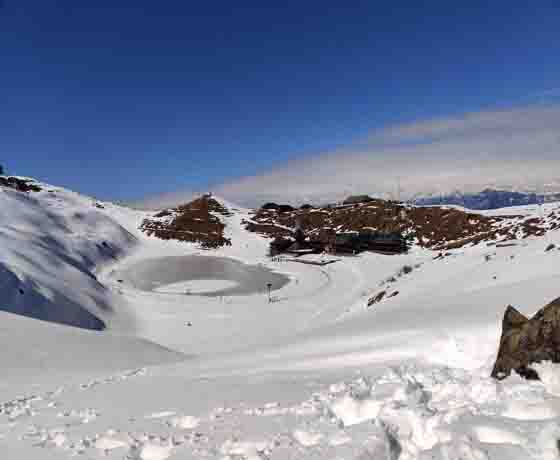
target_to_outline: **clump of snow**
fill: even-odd
[[[526,421],[547,420],[557,418],[560,414],[545,401],[512,400],[507,402],[506,408],[502,414],[504,417],[519,420]]]
[[[55,433],[49,440],[53,445],[57,447],[61,447],[66,443],[67,439],[65,435],[61,433]]]
[[[479,442],[489,444],[503,444],[522,445],[525,443],[524,439],[512,430],[508,430],[501,427],[484,425],[474,426],[472,430]]]
[[[308,447],[315,446],[320,443],[323,438],[323,434],[321,433],[311,432],[303,430],[295,430],[293,433],[294,438],[298,443],[304,447]]]
[[[195,428],[199,425],[200,421],[198,418],[191,416],[183,416],[179,417],[175,417],[170,420],[169,424],[173,427],[186,430],[191,430]]]
[[[242,458],[245,460],[262,460],[261,453],[265,453],[268,448],[268,443],[260,441],[247,441],[243,442],[231,440],[227,440],[221,447],[221,453],[227,456],[227,458],[233,460],[238,458]]]
[[[374,419],[379,413],[382,405],[382,401],[377,401],[371,398],[358,399],[350,395],[346,395],[336,400],[330,405],[330,409],[335,416],[339,419],[343,426],[347,427],[365,422]]]
[[[131,457],[135,460],[166,460],[172,455],[173,447],[172,442],[170,441],[164,444],[161,444],[153,442],[146,442],[135,448],[131,452]]]
[[[531,366],[538,374],[540,379],[547,391],[551,394],[555,396],[560,397],[560,364],[553,363],[549,361],[545,361],[540,363],[536,363]]]
[[[335,447],[343,445],[350,443],[352,439],[348,434],[343,431],[339,431],[334,434],[334,435],[330,437],[328,441],[329,445]]]
[[[130,445],[123,440],[114,437],[109,435],[105,436],[100,436],[95,442],[95,447],[100,450],[109,451],[115,449],[128,447]]]
[[[161,412],[156,412],[145,416],[146,419],[157,419],[170,417],[176,414],[175,413],[174,411],[159,411]]]

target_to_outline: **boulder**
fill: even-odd
[[[529,379],[539,379],[537,372],[530,368],[531,364],[546,361],[560,363],[560,297],[540,309],[530,320],[512,306],[507,307],[502,324],[502,333],[497,357],[491,376],[497,379],[503,379],[510,375],[512,369],[520,375]]]

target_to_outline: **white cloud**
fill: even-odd
[[[418,194],[443,193],[455,190],[478,191],[487,186],[529,190],[548,184],[549,190],[560,190],[560,106],[531,106],[471,113],[456,117],[427,120],[394,126],[373,132],[366,142],[288,163],[282,168],[255,176],[243,178],[214,188],[215,193],[234,202],[254,206],[270,200],[296,203],[333,201],[353,193],[366,193],[379,196],[395,196],[399,183],[402,199]]]

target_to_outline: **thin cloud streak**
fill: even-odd
[[[456,117],[424,120],[390,127],[376,131],[363,143],[290,162],[283,167],[260,175],[242,178],[213,188],[215,194],[242,205],[257,206],[268,200],[300,204],[305,202],[322,203],[336,201],[348,195],[365,193],[376,196],[407,199],[417,195],[440,194],[454,191],[473,192],[489,187],[523,190],[560,191],[560,105],[532,106],[469,113]],[[180,193],[173,196],[175,200],[185,201]],[[150,203],[158,203],[155,197]]]
[[[560,106],[548,107],[527,107],[465,114],[460,117],[421,121],[392,127],[373,133],[366,145],[337,151],[290,163],[283,168],[258,176],[245,178],[219,187],[215,192],[234,201],[255,205],[267,200],[287,201],[295,204],[304,202],[323,202],[337,200],[351,193],[367,193],[379,196],[408,198],[420,194],[437,194],[460,190],[464,192],[480,190],[486,186],[523,190],[533,190],[547,184],[548,188],[560,189]]]

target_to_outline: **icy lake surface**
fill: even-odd
[[[282,274],[274,272],[261,265],[248,265],[233,259],[219,257],[188,255],[156,258],[141,261],[117,273],[118,278],[124,283],[132,286],[140,290],[164,293],[177,293],[210,296],[224,296],[245,295],[266,292],[270,282],[272,291],[280,289],[289,282],[289,278]]]

